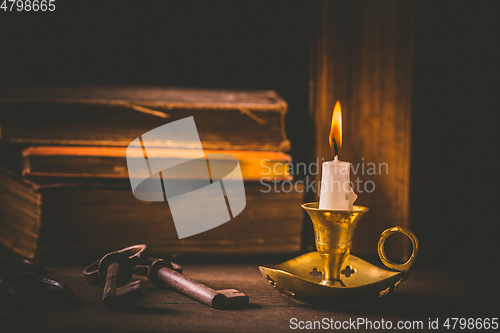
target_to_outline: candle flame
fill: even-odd
[[[334,151],[334,157],[338,155],[338,149],[342,147],[342,125],[341,106],[339,101],[337,101],[334,108],[332,118],[331,131],[329,136],[329,140],[330,146]]]

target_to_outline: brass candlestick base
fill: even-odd
[[[324,278],[321,283],[326,286],[345,287],[345,285],[340,278],[340,274],[341,268],[350,252],[352,245],[352,238],[358,222],[362,215],[368,211],[368,208],[360,206],[354,206],[352,211],[344,211],[324,210],[318,209],[318,202],[303,204],[302,207],[310,216],[314,227],[315,241],[317,250],[323,260],[324,266]]]
[[[352,211],[319,210],[316,202],[302,205],[311,218],[314,228],[317,252],[311,252],[289,260],[273,268],[259,267],[262,275],[276,289],[299,303],[314,304],[358,305],[372,301],[388,294],[398,287],[408,276],[411,267],[417,255],[419,245],[416,236],[409,230],[399,227],[393,227],[384,231],[379,239],[378,248],[379,256],[383,264],[394,270],[385,270],[369,263],[355,256],[350,253],[354,231],[360,218],[369,209],[361,206],[354,206]],[[385,240],[394,232],[404,233],[411,241],[413,248],[412,254],[405,264],[393,264],[386,256],[384,249]]]

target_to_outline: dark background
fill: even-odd
[[[500,2],[496,1],[422,1],[415,1],[413,128],[413,146],[411,188],[411,228],[418,236],[421,243],[421,258],[424,262],[440,266],[450,265],[454,267],[477,271],[477,274],[488,274],[486,267],[498,268],[498,217],[495,213],[498,197],[497,180],[498,146],[499,81],[498,60],[500,56],[498,44],[500,29],[498,17]]]
[[[301,1],[56,1],[56,12],[0,12],[0,86],[43,84],[74,85],[156,85],[189,87],[275,90],[288,102],[287,131],[292,143],[292,156],[295,162],[306,162],[310,154],[310,130],[308,110],[310,45],[313,14],[312,2]],[[413,140],[411,204],[411,228],[419,237],[421,244],[419,265],[439,265],[481,270],[486,263],[496,265],[498,217],[493,214],[498,197],[495,177],[498,149],[497,131],[499,84],[498,75],[499,1],[416,1],[415,6],[413,125]]]

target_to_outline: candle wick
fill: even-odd
[[[338,160],[338,146],[336,142],[335,137],[333,137],[332,140],[334,151],[334,158],[337,158]]]

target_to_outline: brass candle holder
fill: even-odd
[[[318,202],[303,204],[302,207],[310,216],[313,224],[314,230],[316,248],[322,259],[324,264],[324,276],[321,284],[329,286],[342,287],[346,287],[340,278],[340,271],[352,247],[352,238],[358,222],[363,215],[369,209],[361,206],[354,206],[352,211],[347,211],[325,210],[318,209]]]
[[[411,267],[418,253],[419,244],[415,235],[409,230],[399,227],[393,227],[386,230],[381,234],[378,245],[378,253],[382,263],[392,270],[382,269],[350,254],[354,232],[361,217],[369,210],[365,207],[355,205],[351,211],[322,210],[318,208],[318,202],[302,204],[303,209],[309,214],[313,223],[317,252],[310,252],[287,261],[273,268],[259,267],[261,273],[274,288],[300,303],[311,304],[332,303],[343,305],[362,304],[386,295],[398,287],[408,276]],[[405,234],[412,242],[413,251],[407,262],[400,264],[393,263],[387,257],[384,250],[385,240],[392,234],[398,232]]]

